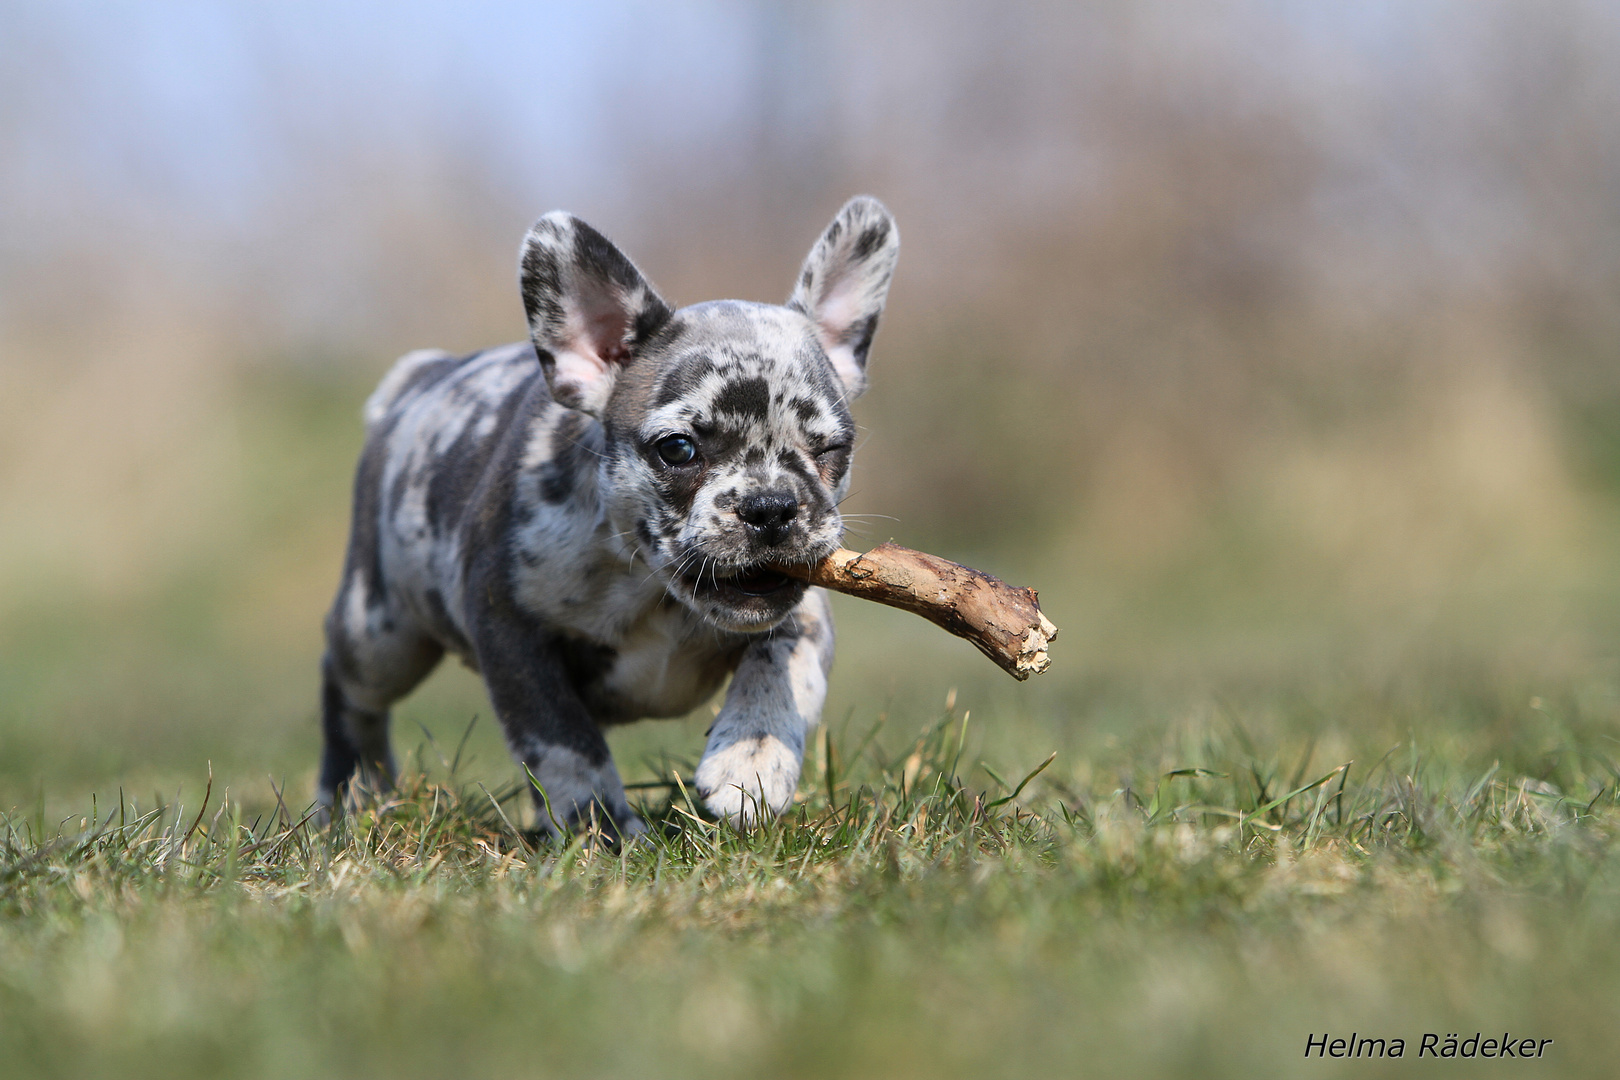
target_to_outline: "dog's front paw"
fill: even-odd
[[[647,826],[628,804],[620,778],[610,758],[596,763],[569,748],[552,745],[536,744],[524,761],[535,802],[537,836],[553,839],[595,826],[608,837],[630,842],[647,831]]]
[[[792,746],[773,734],[758,734],[730,741],[712,740],[696,772],[697,789],[710,813],[736,826],[747,827],[769,815],[779,814],[791,804],[798,784],[803,749]]]

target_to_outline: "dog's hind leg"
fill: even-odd
[[[349,706],[329,657],[323,662],[322,695],[321,699],[323,744],[318,783],[318,802],[328,810],[338,804],[345,789],[363,759],[371,758],[391,780],[394,768],[386,731],[388,720],[387,715],[361,711]]]
[[[389,736],[389,707],[412,690],[435,668],[445,649],[434,639],[394,618],[366,619],[358,627],[346,618],[342,594],[327,626],[328,648],[322,664],[322,715],[323,749],[317,791],[318,802],[328,810],[341,806],[343,795],[358,771],[361,785],[374,794],[392,787],[396,769]]]

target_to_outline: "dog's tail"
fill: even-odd
[[[446,361],[454,361],[452,354],[440,349],[418,349],[399,358],[364,404],[362,415],[368,431],[380,424],[398,400],[411,388],[419,383],[427,368],[442,365]]]

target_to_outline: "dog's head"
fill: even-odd
[[[811,250],[786,306],[720,300],[672,310],[621,251],[584,222],[560,211],[541,218],[525,238],[520,277],[532,338],[555,401],[600,419],[606,436],[600,493],[611,529],[632,544],[675,597],[721,628],[757,632],[774,626],[799,602],[806,586],[774,569],[785,563],[813,563],[836,549],[843,529],[838,506],[846,491],[855,430],[847,404],[864,389],[866,361],[898,254],[898,231],[884,206],[861,196],[847,203]]]

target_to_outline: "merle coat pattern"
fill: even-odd
[[[673,310],[621,251],[583,221],[560,211],[542,217],[525,237],[519,274],[532,340],[458,358],[437,350],[411,353],[397,363],[366,404],[367,440],[357,470],[351,539],[340,588],[326,622],[320,802],[338,807],[356,770],[373,790],[393,781],[388,711],[451,651],[480,673],[513,755],[535,777],[539,828],[557,832],[593,814],[627,836],[641,832],[601,732],[605,724],[686,714],[733,676],[695,777],[710,811],[738,825],[781,811],[794,799],[808,729],[818,722],[833,655],[833,627],[825,594],[772,570],[781,563],[815,561],[838,547],[854,430],[847,403],[864,388],[867,357],[898,253],[898,232],[882,204],[863,196],[846,204],[812,249],[786,306],[720,300]]]

